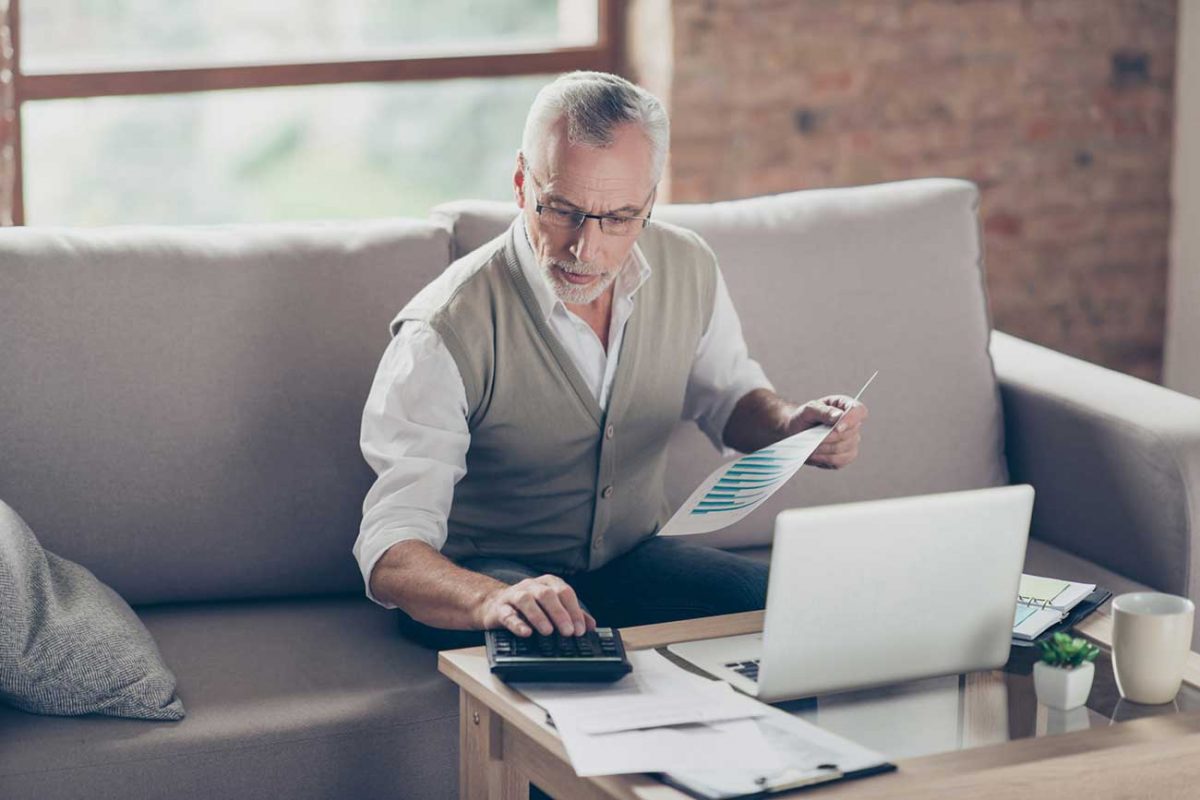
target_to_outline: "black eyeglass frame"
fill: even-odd
[[[571,215],[576,221],[574,228],[563,228],[563,230],[573,230],[578,231],[585,224],[587,219],[596,219],[602,232],[608,235],[627,236],[631,234],[614,234],[605,229],[605,220],[625,222],[641,221],[643,231],[651,218],[652,211],[644,216],[626,216],[595,214],[572,209],[559,208],[541,203],[540,197],[535,197],[535,211],[540,218],[544,209],[560,214]],[[536,191],[540,196],[540,184],[522,157],[522,166],[524,172],[532,182]],[[656,185],[643,206],[651,206],[657,191]]]

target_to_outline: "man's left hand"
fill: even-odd
[[[806,464],[827,469],[840,469],[850,464],[857,458],[862,426],[869,415],[865,405],[846,395],[830,395],[804,404],[793,415],[789,421],[787,432],[789,436],[818,425],[831,425],[834,429],[808,459]]]

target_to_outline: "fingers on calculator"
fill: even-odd
[[[600,627],[578,636],[563,636],[557,633],[544,636],[540,634],[524,637],[517,636],[507,629],[485,631],[488,658],[492,673],[506,680],[604,681],[620,678],[631,670],[619,633],[616,629]]]

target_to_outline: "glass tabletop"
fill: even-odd
[[[1110,650],[1104,648],[1096,659],[1094,684],[1085,707],[1063,712],[1038,703],[1031,673],[1038,654],[1034,647],[1014,647],[1008,664],[998,670],[940,677],[777,704],[780,708],[887,756],[892,760],[932,755],[1022,739],[1080,731],[1146,717],[1200,710],[1200,690],[1184,685],[1172,703],[1161,705],[1142,705],[1121,699],[1113,673]]]

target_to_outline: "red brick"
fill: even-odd
[[[672,200],[705,201],[798,189],[948,174],[973,180],[982,188],[988,287],[998,328],[1142,376],[1158,377],[1164,313],[1177,1],[1173,0],[845,0],[676,0],[671,6],[675,34],[672,90],[673,145],[686,153],[671,162]],[[1148,73],[1127,86],[1113,83],[1112,53],[1146,54]],[[812,124],[802,133],[793,122],[797,109],[810,109]]]
[[[984,227],[986,233],[996,236],[1002,236],[1015,237],[1020,236],[1022,228],[1022,220],[1014,214],[999,212],[985,216]]]

